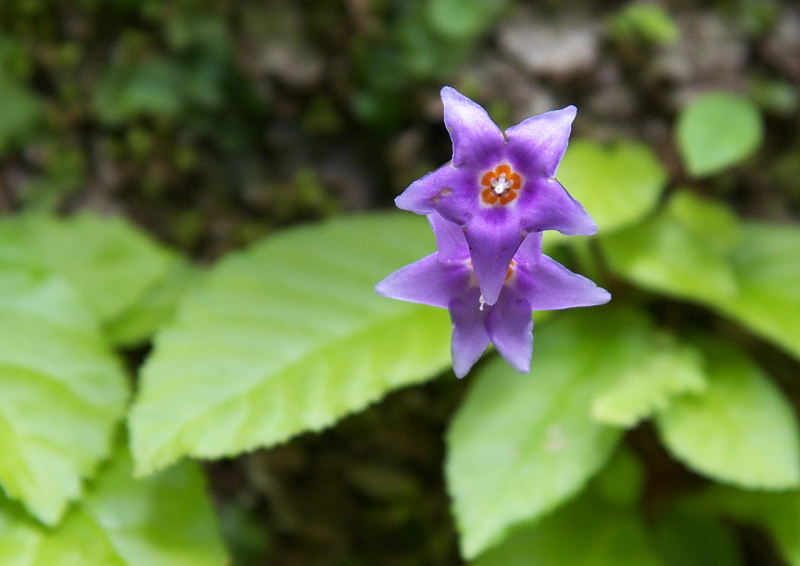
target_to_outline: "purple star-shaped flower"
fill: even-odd
[[[597,232],[597,225],[578,201],[573,198],[554,177],[558,166],[566,150],[576,108],[571,106],[530,118],[502,132],[482,107],[450,87],[444,87],[441,92],[444,108],[444,120],[453,142],[453,158],[449,163],[411,184],[395,201],[399,208],[426,215],[437,212],[450,221],[463,227],[470,248],[476,276],[486,303],[494,305],[503,287],[509,263],[527,234],[547,230],[557,230],[567,235],[591,235]]]
[[[550,310],[604,304],[610,300],[610,294],[586,278],[572,272],[542,253],[542,235],[538,233],[528,235],[507,266],[502,285],[495,303],[491,305],[483,301],[481,290],[475,277],[468,244],[462,228],[434,213],[428,216],[435,232],[439,251],[401,269],[390,275],[376,286],[376,293],[387,297],[445,308],[449,310],[453,324],[452,353],[455,375],[463,378],[491,343],[514,368],[525,373],[530,371],[533,343],[532,310]]]

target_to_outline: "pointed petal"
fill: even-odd
[[[395,198],[395,203],[398,208],[426,215],[434,212],[440,199],[450,196],[454,193],[454,184],[464,175],[448,163],[436,170],[425,175],[410,185],[405,191]]]
[[[505,280],[510,262],[523,240],[523,235],[514,214],[505,209],[495,208],[476,215],[464,231],[470,250],[475,275],[487,304],[494,304],[498,297]]]
[[[438,251],[438,258],[440,262],[456,262],[468,260],[470,256],[467,242],[464,233],[463,228],[457,224],[447,220],[437,213],[432,213],[428,218],[436,236]]]
[[[441,91],[441,97],[444,104],[444,120],[453,143],[453,166],[458,167],[466,165],[479,168],[498,162],[503,153],[506,143],[502,132],[481,106],[461,94],[452,87],[444,87]]]
[[[513,259],[519,263],[536,265],[542,256],[543,242],[543,232],[534,232],[525,236]]]
[[[594,235],[597,231],[597,225],[581,204],[571,196],[557,180],[543,177],[529,179],[520,196],[519,207],[522,227],[529,231],[557,230],[566,235]]]
[[[468,264],[461,267],[446,265],[438,261],[436,252],[393,273],[376,285],[375,289],[377,294],[391,298],[440,307],[447,308],[452,299],[463,294],[469,284],[470,274]]]
[[[508,290],[502,293],[486,318],[486,326],[487,332],[492,342],[500,353],[514,368],[523,373],[528,373],[530,369],[533,346],[533,328],[532,309],[529,302],[512,291]]]
[[[563,109],[549,112],[529,118],[517,125],[506,130],[508,156],[515,168],[523,169],[533,174],[553,178],[566,150],[571,132],[571,126],[577,111],[576,106],[569,106]]]
[[[562,265],[546,255],[542,255],[538,264],[522,267],[517,270],[515,285],[518,293],[527,299],[533,310],[551,310],[605,304],[611,299],[611,295],[606,290],[599,287],[592,281],[582,276],[572,272]]]
[[[490,342],[483,322],[489,312],[489,306],[480,311],[479,295],[481,290],[475,288],[461,298],[452,300],[449,306],[449,311],[453,322],[452,353],[455,375],[460,378],[465,376],[485,351]]]

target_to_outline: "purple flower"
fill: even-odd
[[[572,106],[530,118],[502,132],[482,107],[450,87],[444,87],[441,92],[444,108],[444,120],[453,142],[453,158],[448,164],[414,182],[395,201],[399,208],[426,215],[437,212],[450,221],[462,226],[471,250],[475,273],[487,304],[494,304],[503,287],[509,263],[528,233],[554,229],[568,235],[591,235],[597,232],[596,224],[579,202],[572,198],[554,177],[558,166],[566,150],[576,108]]]
[[[532,310],[549,310],[602,304],[610,301],[610,294],[586,278],[572,272],[542,253],[542,235],[538,233],[528,235],[508,264],[496,302],[490,305],[484,301],[474,273],[468,244],[462,228],[436,214],[430,214],[429,219],[436,235],[439,251],[393,273],[376,286],[376,293],[392,298],[447,308],[453,323],[452,356],[456,375],[463,378],[491,343],[514,368],[525,373],[530,371],[533,342]]]

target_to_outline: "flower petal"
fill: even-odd
[[[546,255],[542,255],[540,261],[535,265],[529,265],[517,269],[515,285],[518,293],[526,298],[533,310],[551,310],[605,304],[611,299],[610,293],[585,277],[572,272],[562,265]]]
[[[456,186],[463,185],[464,172],[460,172],[449,163],[436,170],[425,175],[410,185],[405,191],[395,198],[395,203],[398,208],[425,215],[433,213],[436,209],[441,199],[450,198],[455,191]]]
[[[436,252],[393,273],[375,286],[376,293],[391,298],[440,307],[447,309],[452,298],[462,295],[466,290],[470,281],[470,273],[468,265],[461,267],[450,265],[446,265],[438,261]]]
[[[567,148],[571,130],[571,126],[577,111],[576,106],[569,106],[560,110],[556,110],[532,117],[506,130],[506,134],[508,141],[507,150],[509,158],[515,165],[519,164],[520,168],[525,164],[525,169],[531,173],[553,178]]]
[[[528,179],[528,185],[521,193],[519,206],[521,227],[530,232],[549,230],[557,230],[566,235],[592,235],[597,233],[597,225],[581,204],[571,196],[557,180],[544,177]]]
[[[514,368],[523,373],[528,373],[530,369],[533,347],[533,328],[532,309],[529,302],[510,289],[505,289],[491,309],[486,318],[485,325],[490,339],[500,353]]]
[[[452,353],[455,375],[460,378],[465,376],[489,346],[490,340],[484,325],[484,321],[489,311],[488,306],[481,311],[479,302],[480,292],[479,288],[473,288],[462,298],[451,300],[449,310],[453,322]]]
[[[468,245],[462,227],[445,219],[436,212],[427,216],[436,236],[438,251],[438,260],[445,263],[452,262],[460,262],[468,260],[470,257]]]
[[[523,235],[515,215],[511,211],[501,208],[495,208],[484,211],[475,216],[465,229],[465,234],[470,250],[475,275],[487,304],[494,304],[498,297],[505,280],[510,262],[523,240]]]
[[[524,240],[518,249],[513,259],[519,263],[526,265],[534,265],[538,263],[542,257],[543,237],[543,232],[534,232],[525,236]]]
[[[444,87],[441,91],[441,96],[444,106],[444,120],[453,144],[453,166],[458,167],[466,165],[477,168],[481,168],[498,162],[505,149],[506,142],[501,130],[492,120],[483,108],[451,87]]]

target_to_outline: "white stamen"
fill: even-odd
[[[505,173],[501,173],[497,178],[492,179],[491,184],[493,192],[500,197],[509,191],[513,185],[513,182],[506,177]]]
[[[484,310],[484,306],[486,303],[481,293],[479,300],[480,305],[479,310],[482,311]]]

